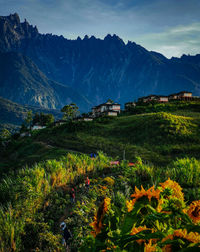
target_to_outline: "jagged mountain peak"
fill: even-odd
[[[11,22],[15,22],[19,24],[20,22],[20,18],[18,14],[19,13],[13,13],[15,14],[11,14],[7,16],[0,16],[0,19],[3,20],[9,20]]]
[[[20,46],[21,42],[22,39],[33,38],[39,36],[38,30],[36,26],[33,27],[33,26],[28,23],[26,19],[25,18],[24,22],[20,22],[20,18],[18,14],[14,13],[15,14],[11,14],[8,16],[4,16],[0,17],[0,50],[2,51],[6,51],[11,50],[14,46],[15,48],[19,46]]]
[[[194,91],[194,95],[200,95],[200,66],[198,56],[194,58],[187,56],[174,60],[170,60],[156,52],[151,52],[134,42],[129,41],[126,45],[123,40],[115,34],[108,34],[102,39],[86,35],[82,40],[79,36],[76,40],[65,39],[64,37],[50,34],[41,34],[32,26],[26,21],[22,24],[16,14],[10,16],[0,18],[0,51],[13,51],[18,52],[29,57],[49,79],[53,80],[67,86],[68,85],[85,96],[88,101],[93,105],[104,102],[106,99],[111,98],[116,101],[122,103],[132,99],[133,100],[141,96],[151,93],[173,93],[177,91],[184,90]]]
[[[116,34],[110,35],[112,34],[107,34],[104,39],[104,41],[108,42],[112,42],[117,43],[123,45],[125,45],[124,41],[118,36]]]

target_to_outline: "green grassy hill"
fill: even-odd
[[[199,152],[200,136],[199,132],[200,118],[200,112],[192,111],[179,110],[169,113],[165,112],[151,113],[132,115],[126,115],[115,118],[100,118],[90,122],[69,122],[61,126],[48,128],[34,133],[32,137],[27,139],[19,139],[9,146],[4,155],[4,160],[9,163],[15,161],[15,166],[20,166],[27,163],[29,164],[50,158],[55,158],[66,153],[71,151],[84,153],[88,154],[92,152],[102,151],[115,159],[122,160],[125,154],[125,158],[133,162],[137,156],[141,157],[143,161],[152,163],[156,165],[166,166],[173,160],[177,158],[181,158],[185,156],[199,158],[200,156]]]
[[[71,251],[134,251],[147,251],[143,248],[150,245],[159,248],[166,246],[164,238],[176,231],[183,235],[170,241],[171,251],[178,251],[194,246],[194,250],[199,247],[200,225],[199,201],[190,206],[191,201],[200,199],[200,155],[199,151],[200,141],[200,113],[195,105],[193,109],[181,109],[163,112],[129,115],[125,115],[115,118],[103,118],[97,119],[92,122],[82,122],[72,121],[57,127],[51,127],[38,131],[34,131],[31,137],[12,140],[6,147],[1,147],[1,164],[0,168],[3,175],[0,182],[0,251],[63,251],[67,250],[61,245],[61,232],[59,227],[61,220],[66,222],[73,235],[70,245]],[[131,196],[136,185],[140,189],[141,185],[145,188],[135,192],[138,201],[131,211],[127,210],[133,202]],[[133,227],[139,230],[145,226],[148,230],[153,230],[153,234],[146,230],[137,236],[133,236]],[[75,204],[71,203],[69,193],[73,186],[77,195]],[[91,179],[91,185],[88,193],[84,185],[87,175]],[[126,160],[121,161],[120,165],[111,165],[110,161],[123,159],[124,153]],[[93,160],[87,155],[92,152],[98,153],[97,158]],[[191,218],[190,208],[196,209],[194,213],[195,223]],[[146,242],[139,245],[135,240],[145,238]],[[134,162],[134,166],[129,166],[127,160]],[[96,238],[90,235],[92,230],[96,233]],[[148,195],[153,198],[152,202],[147,199]],[[165,185],[163,191],[159,189],[163,184]],[[98,221],[104,225],[98,227]],[[155,186],[157,191],[153,190],[151,186]],[[110,202],[105,207],[105,201]],[[96,231],[91,226],[96,227]],[[176,181],[179,185],[172,181]],[[151,187],[151,191],[147,190]]]

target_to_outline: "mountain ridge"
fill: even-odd
[[[162,94],[168,94],[187,89],[195,94],[193,95],[200,95],[200,67],[198,62],[198,56],[183,56],[179,58],[168,59],[160,53],[149,51],[134,42],[129,41],[126,45],[123,40],[116,35],[112,35],[108,34],[103,40],[98,38],[86,36],[82,39],[79,37],[75,40],[69,40],[61,36],[49,34],[40,34],[37,29],[27,22],[20,23],[18,14],[14,14],[7,17],[0,18],[0,35],[0,50],[18,52],[30,58],[48,78],[64,85],[68,85],[83,95],[93,105],[104,102],[109,97],[118,102],[123,103],[151,93]]]

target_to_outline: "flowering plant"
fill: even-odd
[[[194,249],[199,249],[200,245],[200,227],[198,224],[200,221],[200,201],[194,201],[188,207],[184,201],[184,196],[181,186],[176,182],[169,179],[162,184],[161,182],[157,188],[153,186],[145,190],[142,185],[140,190],[135,186],[135,191],[126,202],[127,210],[121,209],[114,204],[110,198],[105,198],[101,204],[94,218],[94,222],[89,225],[92,227],[91,235],[85,239],[85,242],[80,251],[144,251],[148,252],[153,251],[181,251],[183,248],[185,252],[192,247]]]

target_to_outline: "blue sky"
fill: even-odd
[[[177,56],[184,54],[195,54],[200,53],[200,0],[0,0],[0,15],[8,15],[15,12],[19,14],[22,21],[26,18],[30,24],[37,25],[38,29],[41,33],[49,33],[61,35],[67,38],[75,39],[77,36],[84,37],[85,34],[103,38],[109,33],[119,35],[126,43],[129,39],[143,46],[149,50],[153,50],[163,53],[166,57]]]

